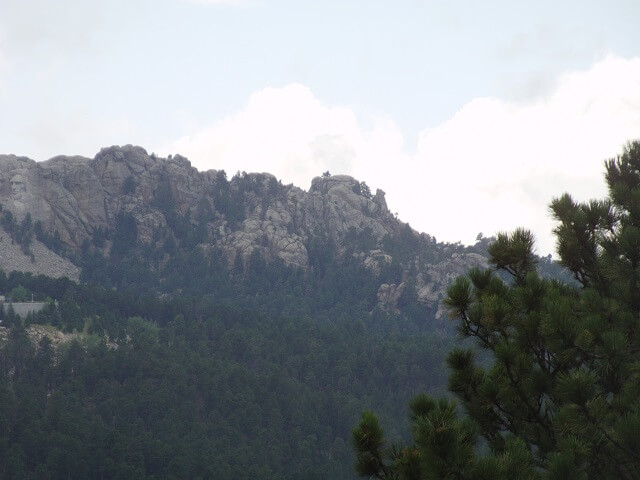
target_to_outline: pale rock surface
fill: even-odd
[[[34,324],[26,327],[26,332],[33,345],[37,347],[43,338],[46,337],[50,340],[52,348],[56,351],[61,347],[75,340],[81,341],[87,338],[84,334],[76,331],[69,333],[61,331],[50,325],[42,325]],[[0,325],[0,348],[4,343],[8,341],[10,333],[10,329]],[[117,349],[118,345],[113,342],[106,341],[105,344],[109,349]]]
[[[399,313],[398,304],[399,300],[405,288],[405,283],[403,282],[397,285],[395,284],[382,284],[379,288],[377,293],[378,305],[386,311],[395,313]]]
[[[20,246],[13,243],[8,233],[0,226],[0,265],[6,274],[14,270],[33,273],[35,275],[41,274],[55,278],[66,277],[75,281],[79,281],[80,269],[67,259],[60,256],[35,239],[32,242],[30,249],[34,256],[34,262],[30,256],[24,254]]]
[[[103,148],[94,158],[59,156],[41,163],[22,157],[0,154],[0,203],[21,220],[28,211],[35,221],[40,221],[47,232],[58,231],[63,241],[77,249],[85,239],[90,239],[95,228],[113,229],[119,211],[132,214],[136,222],[139,241],[152,242],[154,232],[166,226],[166,219],[154,204],[154,196],[159,188],[168,188],[179,214],[194,213],[202,199],[212,206],[211,192],[215,187],[216,171],[198,172],[187,159],[178,155],[167,159],[160,159],[148,154],[142,147],[128,146]],[[279,258],[288,264],[307,268],[308,258],[305,243],[316,231],[329,232],[340,239],[352,228],[359,232],[366,228],[379,240],[399,228],[399,222],[388,212],[383,192],[379,190],[369,199],[352,191],[358,181],[348,176],[315,177],[308,192],[293,186],[281,186],[282,192],[265,205],[260,205],[260,199],[255,198],[255,205],[248,209],[247,217],[238,230],[234,231],[226,226],[223,218],[210,229],[220,235],[219,243],[231,261],[239,252],[245,259],[256,249],[270,258]],[[271,174],[247,174],[249,181],[262,182],[264,186],[278,182]]]
[[[381,268],[385,265],[391,264],[392,260],[392,256],[379,249],[377,249],[369,252],[369,253],[364,260],[364,265],[375,274],[380,274]]]
[[[474,253],[454,253],[451,257],[435,265],[432,265],[424,272],[419,273],[417,277],[416,288],[419,300],[430,306],[437,306],[436,319],[439,320],[445,317],[445,309],[441,302],[445,295],[448,287],[452,284],[456,277],[466,274],[472,268],[488,268],[487,259],[481,255]]]
[[[217,171],[198,172],[187,159],[179,155],[164,159],[148,154],[141,146],[105,147],[93,158],[59,156],[40,163],[13,155],[0,155],[0,203],[20,220],[29,212],[34,222],[40,221],[48,233],[58,232],[63,242],[77,251],[85,240],[90,240],[96,228],[113,232],[118,215],[123,212],[130,213],[136,222],[138,241],[152,244],[158,233],[169,229],[166,217],[157,200],[158,194],[169,194],[176,213],[185,217],[188,213],[195,226],[197,213],[203,205],[211,210],[206,227],[209,236],[202,245],[204,251],[220,248],[231,266],[239,254],[245,263],[256,250],[268,261],[279,259],[289,265],[305,269],[309,267],[308,243],[315,237],[331,238],[342,255],[345,251],[342,240],[348,235],[367,232],[376,244],[375,249],[356,253],[366,268],[377,274],[394,259],[382,247],[384,237],[394,238],[409,228],[388,211],[383,190],[379,190],[369,198],[356,192],[361,184],[354,178],[344,175],[314,177],[308,192],[289,184],[284,186],[268,173],[244,174],[225,183],[231,189],[246,188],[243,199],[244,217],[233,224],[215,205],[221,174]],[[420,266],[414,279],[419,300],[432,308],[439,303],[452,279],[472,267],[487,265],[484,256],[469,254],[455,254],[435,264]],[[20,270],[79,279],[79,268],[52,252],[34,239],[32,248],[35,262],[21,252],[20,246],[12,244],[6,231],[0,244],[0,267],[6,271]],[[379,305],[391,311],[395,310],[405,284],[381,285],[378,294]],[[111,242],[106,242],[105,254]]]

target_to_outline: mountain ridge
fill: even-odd
[[[5,230],[17,229],[27,219],[37,227],[34,241],[38,248],[22,250],[32,256],[32,272],[78,279],[77,269],[83,268],[81,256],[90,248],[108,257],[134,243],[149,249],[163,245],[153,256],[159,265],[168,261],[176,249],[199,248],[205,252],[219,251],[230,269],[240,264],[245,270],[253,255],[268,262],[281,261],[287,266],[307,270],[317,268],[328,247],[335,248],[339,258],[353,257],[378,277],[383,269],[393,269],[398,273],[379,279],[378,304],[392,313],[398,310],[398,303],[406,288],[413,288],[419,301],[429,307],[436,308],[452,278],[472,267],[486,265],[481,246],[474,250],[455,244],[441,244],[428,234],[417,232],[389,212],[382,189],[372,194],[367,184],[349,176],[324,174],[314,178],[308,191],[281,182],[269,173],[238,173],[229,180],[223,170],[199,171],[182,155],[159,157],[136,145],[104,147],[93,159],[77,156],[57,156],[41,163],[13,155],[0,155],[0,204],[13,218],[2,223]],[[0,268],[10,270],[16,267],[0,256]],[[41,242],[51,248],[52,255],[34,254],[42,251]],[[54,260],[61,265],[51,267]]]
[[[440,300],[453,278],[474,266],[485,266],[488,238],[480,237],[475,247],[441,243],[427,234],[420,234],[389,212],[382,190],[372,193],[366,183],[348,176],[324,174],[314,178],[308,191],[280,183],[273,175],[240,172],[228,179],[224,171],[197,172],[184,157],[159,158],[137,146],[105,147],[94,159],[60,156],[39,164],[23,157],[0,156],[0,290],[10,301],[31,298],[46,304],[42,310],[21,319],[9,307],[0,322],[0,414],[12,433],[0,449],[7,462],[0,466],[0,476],[18,478],[17,472],[51,472],[51,478],[355,478],[349,442],[351,429],[364,409],[379,411],[393,441],[409,437],[404,406],[417,393],[443,394],[445,354],[456,342],[453,328],[445,319]]]

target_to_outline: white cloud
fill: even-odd
[[[389,146],[400,134],[393,127],[380,121],[369,132],[363,131],[353,111],[344,107],[331,107],[323,105],[306,86],[293,84],[282,88],[266,88],[252,95],[244,109],[238,113],[159,149],[161,153],[185,153],[199,169],[225,169],[230,175],[239,170],[252,171],[268,171],[288,182],[307,187],[313,177],[327,170],[337,173],[355,173],[360,165],[368,159],[376,163],[382,153],[391,151],[396,156],[402,145]]]
[[[490,98],[474,100],[463,107],[456,115],[439,127],[422,132],[416,160],[419,177],[426,176],[428,185],[434,184],[428,194],[430,202],[440,198],[446,209],[430,210],[425,223],[433,223],[445,232],[443,238],[471,241],[476,233],[481,231],[487,234],[521,225],[532,229],[538,237],[540,254],[555,250],[550,233],[552,227],[547,208],[550,200],[566,191],[582,200],[606,195],[603,173],[603,160],[619,153],[624,142],[640,135],[640,59],[625,60],[608,56],[587,71],[569,73],[561,76],[549,95],[533,103],[517,104]],[[440,180],[432,183],[428,178]]]
[[[231,175],[238,170],[271,172],[283,180],[307,189],[312,177],[326,171],[350,174],[386,191],[390,208],[416,228],[434,235],[440,240],[472,242],[479,231],[487,235],[521,226],[531,228],[538,238],[539,254],[553,252],[552,225],[547,208],[551,198],[567,191],[582,200],[606,195],[602,173],[604,159],[616,155],[627,140],[640,136],[640,59],[627,60],[608,56],[586,71],[567,73],[558,78],[547,95],[532,102],[508,102],[494,98],[475,99],[438,127],[421,132],[416,152],[411,154],[405,149],[403,135],[393,121],[383,118],[368,118],[365,127],[350,108],[323,105],[306,86],[295,84],[280,88],[267,88],[253,94],[241,111],[212,125],[200,129],[159,150],[162,154],[177,153],[186,154],[199,169],[225,169]]]

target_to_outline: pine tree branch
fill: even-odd
[[[640,454],[634,452],[626,448],[613,438],[609,434],[604,427],[602,427],[590,413],[586,406],[587,405],[581,405],[581,409],[585,415],[585,416],[608,441],[617,448],[622,451],[634,458],[640,461]]]
[[[506,371],[512,386],[517,394],[530,412],[526,419],[532,423],[537,423],[550,435],[551,439],[555,439],[555,435],[552,428],[544,422],[542,418],[540,418],[540,409],[536,409],[531,405],[527,396],[520,390],[518,383],[514,377],[508,364],[505,364],[505,369]]]

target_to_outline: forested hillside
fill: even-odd
[[[389,213],[381,190],[373,195],[367,185],[350,177],[326,175],[315,178],[309,192],[283,185],[270,175],[239,173],[229,180],[224,172],[196,172],[184,158],[160,159],[136,147],[103,149],[93,160],[63,156],[41,164],[17,157],[0,157],[0,173],[12,183],[0,182],[0,214],[2,262],[33,273],[0,273],[0,293],[14,300],[35,298],[48,304],[41,312],[18,319],[6,301],[0,334],[0,478],[177,478],[354,479],[350,431],[363,409],[376,409],[394,441],[410,438],[406,404],[417,393],[445,394],[444,357],[456,338],[439,305],[447,284],[471,266],[483,266],[489,239],[479,236],[475,247],[440,243],[431,236],[416,232]],[[560,271],[547,259],[540,259],[541,270],[547,275]]]
[[[397,414],[410,397],[421,391],[439,392],[442,385],[443,341],[409,319],[380,312],[371,315],[349,294],[315,295],[316,309],[302,301],[302,294],[291,291],[286,298],[266,293],[272,273],[267,267],[264,274],[240,283],[247,293],[236,297],[186,295],[165,300],[28,275],[0,275],[0,287],[9,292],[20,286],[37,298],[60,298],[57,309],[53,305],[21,322],[8,313],[3,317],[6,338],[0,354],[0,411],[2,478],[352,478],[353,457],[348,446],[350,428],[364,407],[390,413],[389,423],[399,425],[394,436],[408,435],[403,413]],[[35,345],[29,333],[32,324],[47,324],[76,335],[66,343],[54,344],[45,336]]]
[[[393,313],[402,310],[401,297],[412,297],[429,310],[436,310],[452,277],[485,262],[484,257],[457,244],[442,244],[428,234],[416,232],[388,210],[383,190],[372,191],[366,183],[344,175],[324,174],[313,179],[308,191],[279,182],[273,175],[238,172],[230,177],[223,171],[198,172],[187,159],[178,155],[161,158],[137,146],[103,148],[93,159],[61,156],[39,163],[23,157],[0,154],[0,268],[74,279],[106,286],[161,295],[196,286],[201,293],[213,293],[217,287],[209,282],[202,286],[201,279],[224,268],[245,273],[260,267],[259,263],[290,268],[316,277],[340,264],[356,264],[374,273],[376,283],[374,294],[380,307]],[[184,272],[194,270],[195,276]]]

